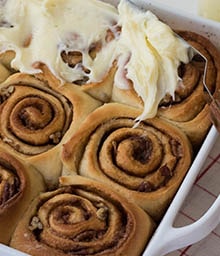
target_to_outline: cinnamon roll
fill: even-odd
[[[131,255],[133,256],[141,254],[148,240],[151,235],[155,225],[151,218],[142,210],[134,204],[128,202],[126,199],[112,191],[109,186],[104,186],[98,182],[78,176],[61,177],[61,187],[53,191],[43,193],[32,203],[22,219],[19,223],[13,235],[10,246],[35,256],[39,255],[43,256],[50,255],[58,256],[67,255]]]
[[[50,80],[40,80],[41,76],[32,76],[27,74],[17,73],[8,78],[0,87],[0,97],[1,101],[0,108],[0,143],[3,147],[13,151],[18,157],[35,166],[43,175],[48,186],[51,187],[57,184],[62,167],[59,155],[63,143],[67,141],[69,137],[73,134],[87,114],[101,104],[71,85],[66,84],[59,88],[55,84],[53,89]]]
[[[107,184],[125,196],[131,201],[139,205],[151,215],[156,220],[160,219],[173,196],[185,175],[191,163],[192,157],[191,145],[188,139],[182,131],[167,122],[157,118],[146,120],[140,123],[135,127],[135,119],[140,112],[137,109],[116,103],[109,103],[97,109],[89,115],[78,131],[64,146],[62,155],[62,159],[64,164],[63,175],[77,174],[95,179]]]
[[[211,125],[209,113],[210,111],[204,91],[203,86],[203,77],[205,64],[204,59],[197,54],[192,59],[188,64],[181,63],[179,67],[178,72],[182,82],[177,86],[174,97],[168,94],[162,99],[158,107],[157,116],[164,118],[184,131],[187,134],[196,151],[198,149],[205,137]],[[183,37],[190,44],[203,54],[207,58],[208,62],[206,81],[208,87],[214,95],[220,90],[220,54],[216,47],[212,44],[210,40],[199,34],[189,31],[177,31],[181,37]],[[143,109],[143,105],[144,103],[140,96],[138,96],[132,85],[132,81],[128,80],[128,89],[122,89],[114,83],[112,97],[112,102],[117,102]],[[126,79],[126,72],[125,70],[119,73],[124,72],[123,79]]]
[[[37,170],[18,159],[10,153],[5,151],[5,149],[0,148],[0,225],[1,229],[0,236],[0,243],[8,244],[12,234],[18,222],[23,215],[24,212],[33,198],[41,192],[45,190],[45,186],[43,178]]]
[[[197,54],[193,58],[188,64],[182,64],[179,68],[179,75],[182,80],[182,84],[177,89],[175,93],[175,100],[168,96],[169,97],[164,98],[160,105],[158,115],[168,120],[184,131],[189,137],[195,148],[198,149],[207,133],[211,125],[209,113],[210,112],[203,86],[203,78],[205,63],[203,58]],[[206,77],[206,84],[215,97],[215,95],[220,89],[220,53],[208,39],[196,33],[185,31],[178,31],[179,35],[183,38],[206,57],[208,62]]]

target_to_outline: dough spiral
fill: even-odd
[[[71,174],[75,173],[102,181],[110,185],[129,199],[142,207],[152,216],[158,220],[162,215],[188,169],[190,165],[192,157],[191,146],[187,138],[182,132],[163,120],[157,118],[141,122],[136,128],[134,128],[135,120],[139,110],[119,104],[112,103],[103,106],[94,111],[85,121],[76,134],[64,145],[63,156],[64,168],[64,173]]]
[[[77,176],[75,177],[61,177],[61,187],[56,190],[42,194],[33,202],[32,206],[18,225],[11,242],[11,246],[33,255],[47,255],[52,254],[56,256],[67,255],[139,255],[142,251],[154,228],[154,224],[147,214],[139,208],[115,193],[107,186],[103,187],[100,183]]]

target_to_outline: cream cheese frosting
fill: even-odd
[[[118,72],[121,72],[122,67],[119,65],[124,65],[124,69],[126,70],[126,74],[124,77],[132,81],[133,87],[137,94],[140,96],[144,103],[144,110],[140,117],[137,118],[137,121],[154,117],[157,112],[158,106],[161,100],[167,93],[174,97],[174,93],[180,79],[178,75],[178,67],[181,62],[185,63],[189,62],[187,46],[183,41],[176,36],[169,26],[162,22],[150,11],[144,11],[126,0],[122,0],[118,6],[119,14],[119,24],[122,28],[117,49],[119,56],[119,64]],[[127,89],[129,85],[124,78],[116,73],[115,79],[116,77],[115,83],[121,88]]]
[[[32,73],[41,72],[33,67],[34,63],[39,62],[45,63],[56,76],[66,81],[70,82],[80,79],[84,76],[84,71],[81,66],[84,66],[91,71],[88,75],[90,81],[99,81],[107,71],[111,65],[112,59],[112,52],[115,47],[115,41],[105,42],[106,31],[109,29],[114,33],[114,27],[118,19],[117,9],[109,4],[94,0],[85,1],[79,0],[7,0],[1,7],[2,12],[1,15],[0,42],[0,50],[10,49],[16,51],[16,56],[12,63],[13,68],[20,70],[21,72]],[[81,52],[83,56],[82,63],[74,67],[70,67],[61,59],[61,51],[77,51]],[[102,50],[98,52],[94,61],[90,56],[89,51],[92,44],[99,41],[102,43]]]
[[[37,73],[42,71],[36,68],[35,63],[40,62],[45,63],[53,73],[62,81],[72,82],[82,79],[86,75],[89,82],[99,82],[117,59],[118,70],[115,75],[115,85],[122,89],[130,89],[128,80],[132,81],[133,88],[144,103],[143,113],[137,119],[138,121],[155,116],[161,99],[168,93],[174,97],[174,93],[180,79],[177,72],[180,62],[188,62],[187,46],[174,34],[170,27],[159,20],[152,12],[141,10],[127,0],[121,0],[117,8],[107,3],[96,0],[16,0],[18,1],[9,0],[0,2],[0,51],[13,50],[17,54],[11,63],[13,68],[26,73]],[[73,67],[69,66],[62,58],[62,52],[81,52],[82,60]],[[98,42],[102,45],[93,59],[89,53],[90,48]],[[115,36],[112,40],[106,40],[108,30]]]

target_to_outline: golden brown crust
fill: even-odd
[[[155,225],[149,216],[138,207],[128,202],[126,199],[112,191],[108,186],[104,186],[97,182],[78,176],[61,177],[61,187],[57,190],[41,194],[33,203],[17,227],[14,234],[10,245],[15,248],[35,256],[39,255],[43,256],[52,255],[56,256],[69,255],[121,255],[140,255],[152,233]]]
[[[85,84],[81,86],[83,91],[87,93],[96,99],[97,99],[105,103],[109,102],[111,99],[113,85],[115,70],[116,72],[116,64],[114,63],[110,69],[104,77],[101,82],[95,82],[87,84]]]
[[[114,83],[112,91],[112,95],[111,100],[112,102],[116,102],[128,105],[134,107],[136,107],[142,109],[143,107],[143,102],[140,96],[139,98],[138,96],[134,89],[133,90],[133,86],[131,83],[130,86],[132,88],[128,89],[122,89],[118,87],[116,83]]]
[[[15,228],[18,221],[19,221],[32,199],[38,195],[41,192],[45,190],[45,186],[43,178],[34,168],[30,166],[15,158],[11,153],[7,152],[1,148],[0,151],[0,225],[1,229],[0,236],[0,243],[8,244],[12,234]]]
[[[7,51],[0,53],[0,83],[4,82],[10,75],[16,72],[11,66],[11,62],[14,57],[15,57],[15,52],[11,51]]]
[[[5,148],[14,152],[17,156],[25,161],[30,163],[36,167],[43,175],[47,184],[51,187],[57,184],[61,169],[60,153],[62,146],[77,129],[80,123],[84,120],[88,113],[94,110],[101,103],[82,92],[71,84],[60,85],[54,77],[47,74],[46,78],[42,78],[43,74],[32,76],[27,74],[17,73],[10,76],[0,87],[1,94],[0,115],[0,133],[1,137],[0,144]]]
[[[132,201],[138,204],[150,214],[154,219],[159,220],[163,214],[170,201],[185,175],[191,163],[192,158],[191,145],[183,132],[166,122],[157,118],[144,121],[134,128],[135,123],[134,121],[140,112],[137,109],[116,103],[109,103],[97,109],[89,115],[76,134],[64,145],[62,154],[64,166],[63,174],[77,174],[101,181],[109,185]]]

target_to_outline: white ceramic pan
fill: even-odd
[[[189,245],[199,241],[208,235],[220,222],[220,195],[206,213],[197,221],[190,225],[178,228],[174,227],[173,224],[178,213],[183,203],[191,189],[194,182],[204,164],[208,155],[214,144],[218,135],[216,128],[212,127],[191,167],[176,195],[169,207],[165,215],[146,248],[142,256],[162,256],[172,251]],[[203,19],[199,17],[190,15],[179,9],[172,9],[164,4],[158,3],[157,1],[143,0],[132,0],[136,4],[148,9],[149,9],[165,22],[175,29],[185,29],[190,27],[190,30],[194,31],[209,37],[212,42],[220,49],[220,23]],[[8,247],[0,244],[0,255],[9,256],[23,256],[28,254],[22,253]],[[110,1],[106,0],[106,2],[117,4],[117,0]]]

